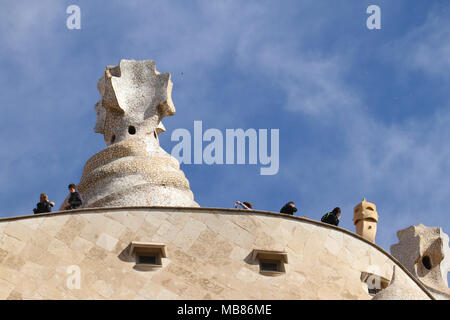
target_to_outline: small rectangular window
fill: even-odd
[[[260,261],[260,269],[263,271],[272,271],[279,272],[280,270],[279,265],[280,264],[276,262]]]
[[[164,244],[151,243],[139,242],[132,242],[130,246],[130,256],[134,257],[136,262],[135,268],[139,270],[150,270],[156,268],[162,267],[162,258],[166,258],[166,252]]]
[[[372,295],[376,295],[377,293],[381,291],[381,289],[369,288],[368,291],[369,294]]]
[[[287,253],[283,251],[278,251],[266,250],[254,249],[252,253],[252,260],[259,264],[261,274],[269,276],[276,276],[281,275],[285,273],[285,269],[284,264],[288,262]]]
[[[391,281],[381,276],[368,272],[362,272],[361,275],[361,281],[367,284],[368,289],[368,293],[372,296],[373,296],[382,290],[388,287]]]
[[[151,264],[156,265],[157,263],[157,259],[156,255],[150,255],[140,254],[138,253],[137,255],[138,259],[138,263],[141,264]]]

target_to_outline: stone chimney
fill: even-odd
[[[160,147],[158,135],[166,130],[161,119],[175,114],[175,108],[171,98],[172,84],[169,73],[159,73],[156,69],[154,61],[148,60],[139,61],[131,60],[121,60],[118,66],[108,66],[98,82],[98,89],[102,99],[95,105],[97,120],[94,131],[103,134],[107,147],[96,154],[87,161],[78,188],[82,196],[84,208],[128,206],[164,206],[195,207],[199,206],[195,201],[187,179],[181,170],[178,161]]]
[[[427,227],[420,223],[419,225],[406,228],[397,232],[399,242],[390,247],[391,254],[397,259],[417,278],[429,289],[432,289],[433,295],[439,299],[450,299],[450,290],[448,287],[447,276],[450,270],[450,257],[449,236],[439,227]]]
[[[367,202],[364,197],[362,201],[354,207],[354,215],[353,220],[356,229],[356,233],[366,239],[374,243],[377,230],[378,215],[375,204]]]

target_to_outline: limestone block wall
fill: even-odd
[[[244,211],[229,209],[147,207],[143,208],[110,208],[77,210],[66,212],[0,219],[0,299],[371,299],[366,286],[361,280],[361,274],[366,271],[391,280],[393,266],[397,265],[397,277],[403,289],[422,299],[430,299],[429,293],[389,254],[375,245],[348,231],[307,219],[268,212]],[[128,246],[133,241],[162,243],[166,245],[167,258],[162,258],[162,267],[154,270],[143,271],[135,268],[135,262],[125,258]],[[259,273],[259,265],[250,259],[253,249],[286,251],[288,256],[284,274],[277,276],[269,276]],[[80,289],[68,289],[69,266],[80,267]]]

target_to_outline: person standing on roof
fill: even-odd
[[[65,210],[70,210],[79,208],[82,204],[82,200],[79,194],[76,190],[76,185],[72,183],[72,184],[69,185],[68,188],[70,192],[70,196],[68,200],[68,204],[65,206]]]
[[[44,213],[51,212],[52,209],[51,209],[55,204],[54,202],[48,201],[48,197],[47,194],[41,194],[40,197],[40,201],[37,205],[35,209],[33,209],[34,214]]]
[[[292,201],[287,203],[281,208],[280,213],[281,213],[287,214],[294,215],[295,212],[297,212],[297,208],[295,207],[295,203]]]
[[[341,217],[341,209],[338,207],[337,207],[332,210],[332,211],[325,214],[321,219],[322,222],[333,225],[338,226],[340,217]]]

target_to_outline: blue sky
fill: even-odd
[[[364,1],[358,0],[324,1],[92,1],[2,1],[0,15],[0,101],[1,107],[0,148],[0,218],[31,214],[41,192],[45,192],[59,206],[67,194],[67,184],[80,181],[83,166],[91,156],[105,147],[103,136],[94,133],[95,116],[94,105],[99,99],[96,84],[106,65],[117,65],[120,59],[153,59],[159,72],[170,72],[174,84],[172,97],[177,111],[175,116],[163,119],[167,132],[160,135],[162,147],[169,153],[176,143],[169,138],[175,128],[186,128],[192,132],[194,120],[202,120],[204,129],[216,128],[224,132],[229,128],[280,129],[280,167],[277,175],[261,176],[258,165],[182,165],[198,203],[205,207],[232,207],[235,200],[251,201],[256,209],[278,211],[287,201],[296,201],[300,216],[317,219],[337,205],[343,209],[342,227],[353,231],[352,208],[364,198],[376,204],[380,217],[376,242],[389,251],[389,246],[397,242],[396,231],[420,223],[430,226],[439,226],[449,234],[448,204],[450,197],[450,31],[450,3],[446,1]],[[81,30],[66,29],[66,8],[72,3],[81,7]],[[381,30],[368,30],[366,9],[371,3],[381,7]]]

